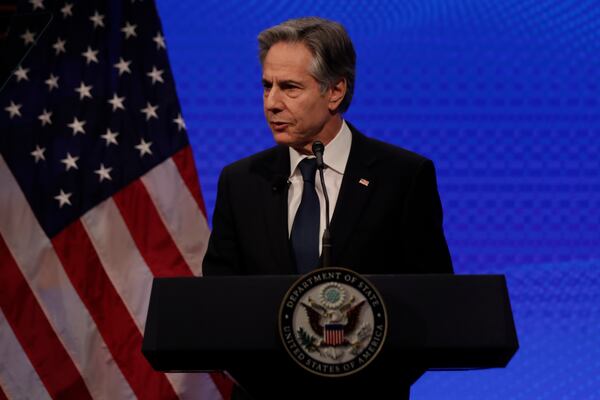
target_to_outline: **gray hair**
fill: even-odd
[[[339,107],[339,112],[343,113],[349,108],[353,95],[355,80],[355,74],[356,54],[351,39],[343,26],[336,22],[317,17],[303,17],[305,18],[292,19],[262,31],[258,36],[260,61],[262,65],[269,50],[277,42],[304,43],[313,55],[313,62],[310,70],[311,74],[319,83],[323,94],[329,88],[334,86],[342,78],[346,80],[347,87],[345,96]]]

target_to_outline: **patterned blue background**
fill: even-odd
[[[261,72],[256,53],[256,36],[262,29],[292,17],[317,15],[343,22],[353,39],[358,55],[356,98],[345,117],[367,134],[426,155],[435,161],[445,214],[445,229],[457,273],[503,273],[507,276],[521,347],[506,370],[427,373],[413,388],[413,399],[600,399],[600,84],[600,5],[595,1],[504,0],[302,1],[223,1],[158,0],[172,67],[194,151],[209,215],[213,211],[218,173],[228,163],[272,145],[272,138],[262,116]]]

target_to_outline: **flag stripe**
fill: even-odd
[[[183,180],[177,167],[173,161],[169,159],[158,166],[145,175],[142,180],[164,224],[186,262],[196,276],[200,275],[202,262],[208,243],[209,229],[204,215]]]
[[[142,336],[118,294],[112,285],[81,222],[75,221],[52,239],[52,243],[72,283],[90,312],[99,331],[105,340],[115,360],[121,369],[136,395],[140,398],[157,398],[165,399],[176,398],[176,394],[164,374],[153,371],[149,364],[143,357],[141,352]]]
[[[80,219],[95,249],[101,263],[114,288],[123,301],[140,332],[144,331],[145,322],[153,279],[152,273],[137,250],[136,246],[127,228],[117,207],[112,199],[108,199],[87,213]]]
[[[200,187],[197,172],[191,147],[188,145],[171,157],[178,169],[180,174],[188,189],[196,201],[197,204],[206,218],[207,213]]]
[[[166,375],[175,388],[181,400],[193,400],[216,399],[222,398],[228,400],[231,398],[229,397],[222,396],[219,388],[212,379],[210,374],[202,373],[167,373]]]
[[[45,315],[6,245],[4,240],[0,235],[0,281],[11,283],[4,286],[0,294],[0,306],[8,322],[51,397],[66,397],[82,399],[91,398],[90,393],[77,369],[47,320]],[[61,370],[60,374],[54,373],[56,369]],[[36,329],[30,329],[33,325]],[[52,359],[52,363],[47,361]]]
[[[1,208],[11,211],[0,213],[0,232],[46,316],[79,370],[90,392],[97,398],[131,399],[135,397],[120,370],[114,362],[88,311],[75,291],[56,255],[48,238],[42,230],[30,208],[19,186],[10,172],[2,156],[0,156],[0,181],[3,185],[0,195]]]
[[[82,223],[112,284],[124,302],[139,330],[143,332],[147,313],[153,276],[138,250],[113,200],[109,199],[82,216]],[[181,399],[213,398],[220,386],[215,385],[208,374],[166,374]]]
[[[207,223],[205,206],[201,193],[192,152],[190,146],[186,146],[167,161],[158,166],[143,177],[142,180],[159,211],[170,233],[174,239],[195,276],[201,276],[201,263],[207,247],[210,231]],[[223,399],[230,399],[233,386],[232,381],[222,373],[215,372],[209,375],[214,385]],[[186,186],[187,192],[181,189]],[[174,374],[168,374],[171,378]],[[180,387],[176,383],[174,387]],[[185,209],[185,213],[180,211]],[[191,378],[190,373],[187,378]]]
[[[217,387],[223,399],[230,400],[233,388],[233,382],[225,373],[221,372],[214,372],[210,374],[210,375],[214,383]]]
[[[146,227],[158,226],[159,230],[151,228],[144,231],[134,228],[142,226],[131,221],[142,216],[134,216],[130,221],[130,234],[139,236],[136,245],[145,260],[151,259],[150,255],[156,250],[155,242],[173,243],[161,251],[163,257],[167,249],[173,254],[182,255],[171,236],[175,238],[178,243],[183,243],[180,247],[188,246],[188,251],[201,252],[202,258],[205,251],[205,244],[200,248],[193,242],[204,243],[201,238],[207,238],[209,233],[205,218],[188,191],[183,191],[182,179],[173,162],[167,160],[155,168],[143,177],[143,186],[136,185],[135,192],[130,186],[128,194],[136,196],[135,204],[147,210],[146,214],[156,215],[148,221]],[[199,379],[210,381],[204,374],[188,374],[174,378],[176,374],[166,374],[173,384],[177,392],[185,398],[186,394],[192,397],[197,396],[194,392],[189,390],[190,385],[195,385],[198,390],[206,390],[210,392],[216,387],[222,398],[229,399],[233,385],[229,379],[218,373],[208,375],[212,378],[212,384],[205,388],[199,385]],[[129,207],[125,207],[130,199],[120,199],[118,195],[113,197],[126,223],[130,211]],[[191,269],[187,267],[179,269],[178,276],[191,276]],[[125,233],[112,232],[115,238],[120,236],[125,244]],[[141,240],[148,236],[148,230],[153,231],[154,240]],[[194,272],[200,275],[201,258],[194,264],[198,267]],[[180,393],[180,388],[188,388],[187,393]],[[165,272],[171,276],[176,275],[169,270]],[[184,229],[185,237],[178,231]],[[174,209],[169,203],[178,206]],[[155,275],[161,271],[154,270]],[[111,222],[115,218],[110,216]],[[162,231],[162,238],[158,238]],[[140,211],[134,208],[135,213]],[[183,214],[182,210],[189,212]],[[194,263],[193,258],[190,264]]]
[[[28,393],[32,398],[42,400],[51,398],[30,361],[27,357],[25,353],[3,313],[0,308],[0,400],[6,399],[7,394],[14,398],[18,398],[17,394]]]
[[[113,197],[136,244],[146,263],[156,277],[179,276],[191,276],[191,270],[169,234],[148,193],[142,182],[137,180],[127,186]]]

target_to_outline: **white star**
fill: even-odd
[[[35,39],[34,40],[35,35],[35,32],[31,32],[27,29],[25,33],[20,36],[24,41],[25,46],[26,45],[32,43],[34,43]]]
[[[159,31],[155,37],[154,36],[153,40],[157,45],[157,50],[161,49],[159,48],[166,49],[166,45],[163,37],[160,31]]]
[[[43,0],[29,0],[29,1],[32,5],[33,6],[33,10],[35,10],[39,8],[42,9],[44,9]]]
[[[80,132],[85,135],[85,129],[84,131],[83,126],[87,123],[84,120],[80,121],[75,117],[72,123],[68,124],[68,128],[69,126],[73,131],[73,136],[76,136],[78,132]]]
[[[107,129],[106,134],[100,136],[106,141],[106,146],[108,147],[111,143],[117,145],[118,145],[116,138],[119,134],[118,132],[113,132],[109,129]]]
[[[158,118],[156,111],[158,108],[158,106],[152,106],[148,101],[146,107],[141,109],[141,112],[145,114],[146,114],[146,119],[147,121],[151,119],[152,118]]]
[[[119,97],[115,92],[111,100],[110,98],[107,102],[112,105],[112,111],[116,111],[117,109],[121,109],[125,110],[123,103],[125,99],[125,97]]]
[[[51,118],[52,114],[52,112],[48,112],[45,108],[43,112],[43,113],[38,116],[38,118],[41,122],[43,127],[44,126],[47,124],[50,125],[52,124]]]
[[[58,82],[59,77],[55,76],[52,74],[50,74],[50,76],[45,82],[48,86],[48,90],[52,92],[53,88],[57,88],[59,87]]]
[[[22,68],[22,66],[20,64],[16,71],[15,70],[13,74],[17,77],[17,82],[19,82],[22,80],[29,80],[27,74],[29,71],[29,69],[27,68]]]
[[[91,92],[92,86],[93,85],[88,85],[86,86],[82,80],[79,87],[74,90],[80,94],[80,100],[82,100],[86,97],[92,98]]]
[[[182,117],[181,113],[178,113],[178,114],[177,118],[172,121],[178,125],[178,131],[182,130],[182,129],[186,130],[186,126],[185,122]]]
[[[39,145],[36,145],[36,149],[30,153],[35,159],[35,163],[36,163],[40,160],[45,160],[45,158],[44,153],[46,149],[44,148],[40,148]]]
[[[90,65],[90,61],[91,62],[99,63],[98,62],[97,56],[98,50],[92,50],[90,46],[89,45],[85,53],[84,51],[82,54],[86,59],[86,64]]]
[[[94,24],[94,28],[96,28],[99,26],[103,27],[105,26],[103,20],[105,16],[101,14],[100,15],[96,9],[94,15],[89,18],[93,23]]]
[[[22,105],[20,104],[15,104],[11,99],[10,106],[5,107],[5,109],[10,115],[10,119],[11,119],[15,116],[21,117],[20,107],[21,109]]]
[[[100,168],[99,169],[94,171],[95,173],[99,175],[99,182],[101,182],[105,179],[110,180],[112,180],[110,173],[112,171],[112,167],[108,168],[107,168],[102,164],[100,164]]]
[[[152,142],[145,142],[145,141],[142,137],[140,144],[139,144],[134,147],[140,151],[140,157],[142,157],[146,154],[152,155],[152,151],[150,149],[151,144],[152,146]]]
[[[51,46],[55,49],[55,55],[57,55],[62,52],[64,53],[67,51],[65,50],[66,40],[63,40],[59,37],[55,43]]]
[[[78,156],[76,157],[71,156],[69,152],[68,152],[66,156],[66,158],[60,160],[61,162],[65,164],[66,171],[69,171],[71,168],[78,169],[77,162],[79,158]]]
[[[137,25],[133,25],[128,22],[127,22],[125,26],[120,30],[125,33],[126,39],[130,38],[131,36],[136,37],[137,35],[135,31],[135,30],[137,27]]]
[[[152,71],[146,74],[150,77],[152,78],[152,84],[155,84],[157,81],[161,83],[164,83],[164,81],[162,77],[162,75],[164,72],[164,70],[159,70],[154,66],[153,65]]]
[[[71,203],[69,199],[72,195],[72,193],[65,193],[61,188],[60,193],[60,194],[54,197],[55,199],[59,201],[59,207],[61,208],[66,204],[71,205]]]
[[[62,7],[60,11],[61,11],[63,15],[63,18],[67,18],[65,17],[70,16],[74,15],[72,13],[73,4],[71,3],[65,3],[66,4]]]
[[[113,66],[119,70],[119,76],[121,76],[124,72],[131,73],[129,66],[131,63],[131,61],[126,61],[121,57],[120,56],[119,62],[115,64]]]

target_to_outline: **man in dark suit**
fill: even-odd
[[[277,146],[225,167],[220,177],[211,237],[203,265],[204,275],[289,274],[303,272],[296,264],[296,252],[290,239],[293,233],[295,213],[301,208],[303,187],[299,165],[303,159],[312,157],[312,143],[318,139],[324,144],[325,178],[331,203],[332,265],[350,268],[362,273],[452,273],[452,266],[442,227],[442,209],[438,193],[433,163],[424,157],[400,148],[368,138],[343,119],[342,114],[350,105],[354,86],[355,56],[352,44],[344,28],[337,23],[317,18],[303,18],[289,21],[262,32],[259,37],[260,56],[263,67],[264,111],[274,136]],[[322,188],[318,183],[315,188],[320,204],[319,237],[323,233],[325,216]]]
[[[300,18],[268,29],[259,35],[260,59],[263,67],[264,113],[278,145],[225,167],[220,177],[212,232],[203,265],[204,275],[258,275],[303,273],[319,265],[320,241],[327,219],[331,217],[332,265],[349,268],[363,274],[452,273],[452,264],[442,228],[442,208],[438,193],[433,163],[420,155],[367,137],[343,119],[342,115],[349,107],[353,95],[355,72],[355,53],[351,41],[341,24],[318,18]],[[323,187],[315,182],[316,165],[311,147],[316,140],[324,143],[324,175],[331,206],[330,215],[325,215]]]
[[[452,267],[442,228],[442,210],[437,190],[433,162],[416,154],[366,137],[350,126],[352,134],[352,146],[331,223],[333,251],[332,265],[350,268],[364,274],[383,273],[452,273]],[[204,273],[208,275],[285,274],[296,273],[288,232],[288,195],[287,179],[290,174],[290,160],[288,148],[277,146],[225,167],[220,178],[209,248],[204,260]]]

